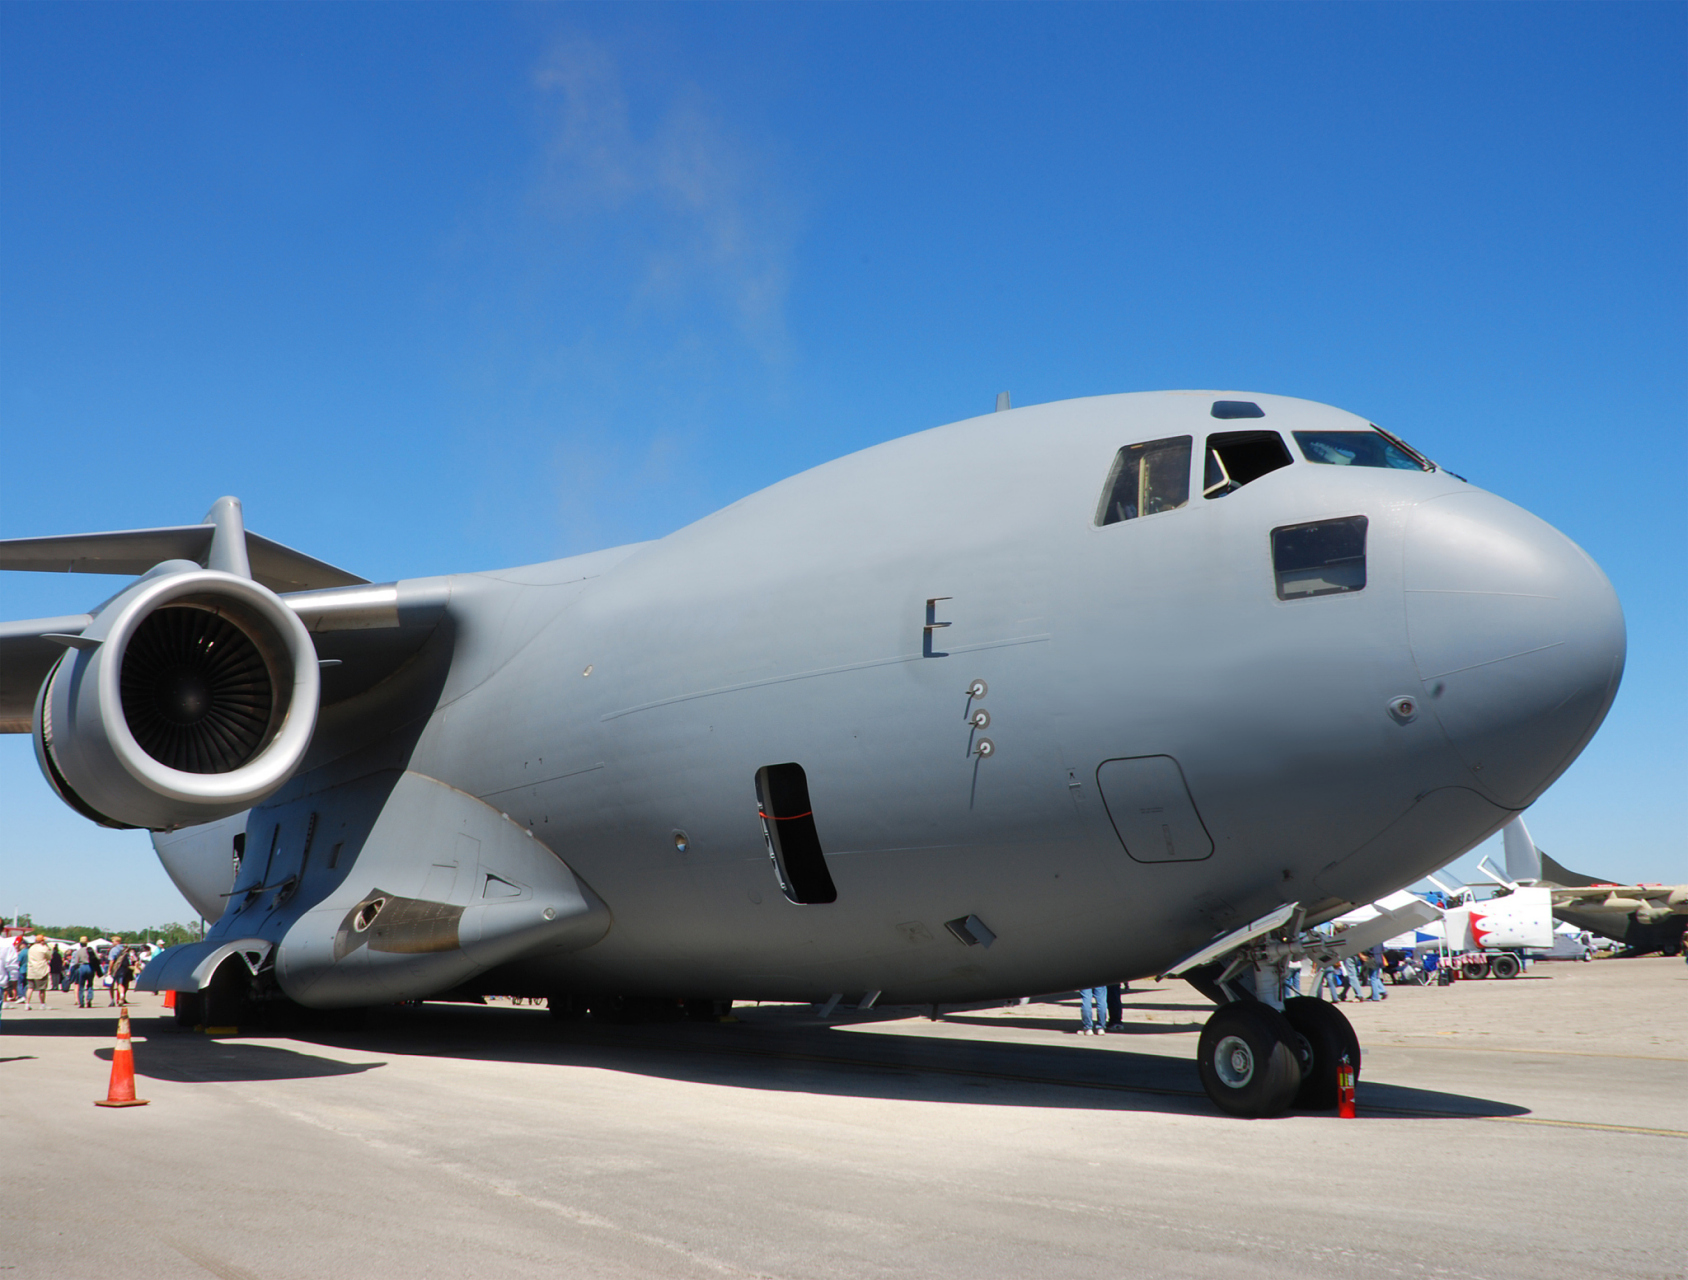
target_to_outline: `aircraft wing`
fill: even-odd
[[[0,569],[45,572],[95,573],[139,576],[164,560],[189,560],[205,565],[217,526],[206,524],[6,540],[0,542]],[[252,579],[276,592],[286,592],[359,585],[367,580],[247,530],[244,535]]]
[[[91,615],[81,614],[0,624],[0,733],[25,733],[30,731],[34,704],[38,690],[53,665],[65,651],[66,642],[50,636],[78,636],[92,621]]]
[[[1633,896],[1633,886],[1603,885],[1595,885],[1575,888],[1551,888],[1554,904],[1568,904],[1578,902],[1600,902],[1612,895],[1625,896]]]
[[[311,635],[324,667],[322,701],[327,706],[371,687],[416,653],[442,618],[450,591],[442,579],[430,579],[401,583],[344,587],[284,595],[281,600],[297,614]],[[53,665],[93,621],[89,614],[0,623],[0,733],[31,733],[35,698]]]
[[[334,667],[349,667],[328,683],[334,692],[364,687],[415,651],[417,610],[410,609],[402,627],[396,585],[370,589],[365,579],[244,529],[235,499],[222,499],[200,524],[121,531],[0,540],[0,570],[113,574],[139,577],[164,561],[182,560],[216,568],[228,567],[228,538],[245,553],[234,560],[239,572],[275,592],[293,593],[291,601],[312,632],[388,629],[394,636],[387,643],[317,642],[320,655]],[[90,614],[0,623],[0,732],[30,732],[35,696],[55,663],[93,621]],[[422,608],[428,626],[437,620],[437,609]],[[218,537],[225,539],[221,561],[214,563]],[[369,588],[347,594],[345,588]]]
[[[1620,905],[1625,902],[1657,902],[1661,905],[1680,906],[1688,903],[1688,886],[1634,884],[1630,885],[1599,885],[1551,889],[1555,906],[1570,906],[1574,905],[1599,906],[1613,899]]]

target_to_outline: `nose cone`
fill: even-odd
[[[1408,520],[1404,562],[1406,617],[1411,648],[1424,686],[1425,699],[1481,790],[1509,809],[1525,807],[1570,764],[1601,723],[1617,688],[1625,659],[1626,639],[1622,612],[1610,581],[1581,549],[1546,523],[1494,495],[1473,491],[1420,503]]]

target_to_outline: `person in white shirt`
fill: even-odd
[[[20,952],[21,938],[13,941],[0,942],[0,996],[7,1000],[15,998],[15,988],[21,983],[22,975],[21,956]]]

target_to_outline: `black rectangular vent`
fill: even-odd
[[[1265,416],[1263,411],[1255,402],[1220,400],[1212,403],[1211,414],[1215,419],[1232,419],[1261,418]]]
[[[945,922],[946,929],[958,940],[968,946],[982,945],[988,950],[995,941],[997,936],[975,913]]]
[[[818,837],[805,774],[800,765],[794,762],[764,767],[757,772],[755,780],[758,803],[767,846],[783,891],[791,901],[801,904],[823,904],[835,902],[837,895]]]

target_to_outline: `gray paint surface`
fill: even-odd
[[[1304,401],[1238,391],[1105,396],[1000,412],[887,443],[790,478],[658,541],[543,565],[340,592],[316,591],[299,604],[327,670],[318,731],[297,774],[248,816],[247,839],[297,856],[312,822],[344,825],[347,868],[280,903],[272,892],[234,897],[214,936],[261,936],[304,954],[373,886],[401,891],[365,870],[400,856],[367,843],[396,796],[371,779],[426,778],[485,806],[548,853],[613,922],[594,942],[470,966],[470,978],[492,990],[805,999],[882,990],[888,1000],[965,1000],[1151,974],[1216,934],[1293,901],[1319,919],[1409,883],[1491,834],[1563,772],[1600,723],[1623,670],[1623,619],[1610,585],[1581,549],[1531,515],[1444,472],[1313,465],[1300,457],[1291,430],[1369,430],[1362,418]],[[786,901],[767,853],[752,783],[758,767],[800,762],[838,901],[821,907]],[[1162,760],[1183,780],[1190,811],[1178,828],[1212,844],[1197,857],[1138,857],[1104,801],[1104,762]],[[1274,587],[1271,529],[1361,514],[1368,519],[1365,589],[1283,601]],[[1097,527],[1098,495],[1121,446],[1187,434],[1194,440],[1192,500],[1182,508]],[[1201,497],[1204,437],[1239,425],[1282,432],[1294,461],[1223,497]],[[159,841],[178,884],[207,882],[186,864],[228,865],[226,832]],[[403,854],[420,870],[443,858],[450,831],[420,824]],[[997,936],[992,947],[964,946],[943,924],[974,914]],[[1265,416],[1240,424],[1210,416],[1215,399],[1257,401]],[[356,1003],[356,983],[301,988],[304,1000]]]

